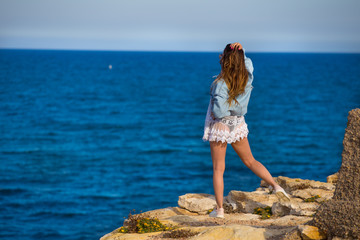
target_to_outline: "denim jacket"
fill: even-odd
[[[253,77],[253,69],[254,71],[253,65],[251,59],[245,56],[245,65],[248,72],[248,81],[244,93],[240,94],[236,97],[237,103],[233,100],[231,106],[226,102],[228,98],[228,88],[224,80],[222,79],[216,83],[213,82],[211,85],[211,90],[210,92],[212,104],[211,110],[215,118],[218,119],[222,118],[226,116],[244,116],[247,112],[247,108],[253,86],[252,87]]]

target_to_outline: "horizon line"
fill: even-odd
[[[64,48],[24,48],[18,47],[20,48],[14,48],[0,47],[0,50],[28,50],[51,51],[86,51],[109,52],[154,52],[162,53],[160,52],[167,53],[217,53],[222,51],[215,51],[205,50],[201,51],[187,50],[150,50],[128,49],[86,49]],[[246,53],[288,53],[311,54],[360,54],[360,50],[359,52],[355,51],[354,52],[350,51],[345,52],[343,51],[337,51],[333,52],[327,51],[318,51],[320,52],[314,51],[252,51],[246,50]]]

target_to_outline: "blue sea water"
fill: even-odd
[[[212,162],[208,142],[202,142],[204,122],[209,99],[209,86],[220,69],[218,53],[164,52],[59,51],[44,50],[0,50],[0,215],[0,239],[96,239],[122,225],[124,219],[132,209],[144,211],[172,206],[177,206],[178,196],[188,193],[213,193],[212,182]],[[245,119],[249,128],[249,141],[254,157],[267,167],[273,177],[284,176],[325,181],[327,176],[339,170],[341,164],[342,142],[347,122],[348,111],[360,106],[360,54],[249,53],[254,65],[254,87]],[[232,148],[228,145],[224,178],[224,196],[231,190],[254,191],[259,185],[261,180],[242,163]]]

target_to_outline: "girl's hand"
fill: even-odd
[[[242,49],[242,45],[240,43],[236,42],[234,43],[232,43],[231,46],[233,48],[238,48],[238,50],[241,50]]]

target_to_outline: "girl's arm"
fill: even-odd
[[[246,57],[245,53],[244,55],[245,61],[245,66],[249,74],[248,84],[247,85],[251,84],[253,80],[253,73],[254,69],[252,61],[250,58]]]
[[[254,68],[253,65],[252,60],[245,55],[245,49],[243,49],[244,53],[245,64],[246,68],[251,76],[253,73]]]
[[[211,111],[212,111],[214,117],[217,118],[221,118],[230,115],[228,109],[229,111],[228,107],[227,102],[226,102],[228,98],[227,91],[223,85],[227,83],[223,82],[224,81],[217,83],[214,87],[211,95],[212,97],[212,102],[213,102]]]

